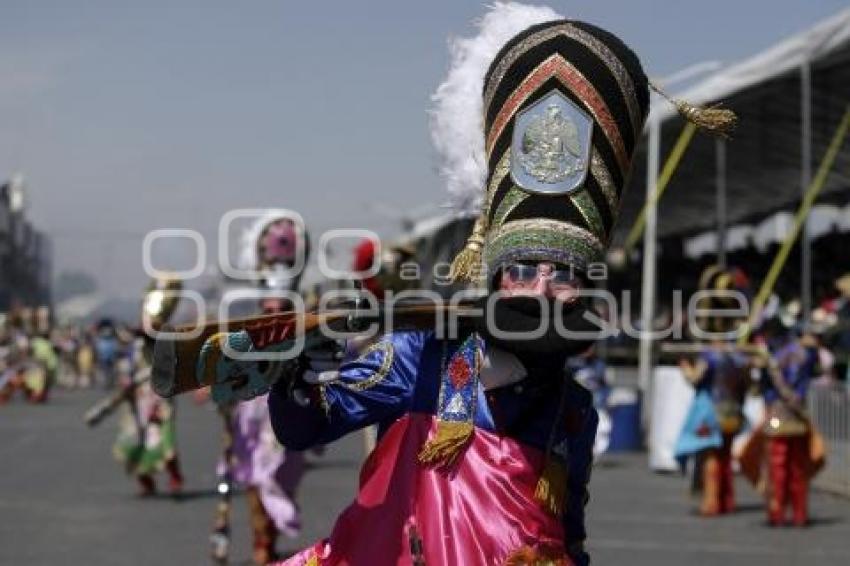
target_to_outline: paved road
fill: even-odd
[[[709,519],[694,515],[696,504],[688,495],[688,481],[677,475],[658,475],[647,470],[643,455],[632,455],[603,461],[594,471],[588,524],[591,554],[595,565],[701,566],[706,565],[739,566],[781,566],[846,565],[850,563],[850,500],[813,491],[811,499],[812,526],[805,529],[782,528],[773,530],[766,525],[761,497],[744,481],[739,479],[736,484],[740,510],[733,515]]]
[[[108,421],[91,431],[82,424],[81,414],[100,395],[95,392],[60,392],[48,407],[32,407],[17,401],[0,408],[0,564],[19,565],[194,565],[207,563],[207,538],[216,503],[212,490],[220,424],[214,411],[181,400],[179,434],[187,481],[187,496],[177,502],[166,496],[144,500],[134,497],[135,487],[111,459],[110,450],[115,424]],[[596,565],[721,565],[726,566],[845,565],[850,559],[850,501],[821,494],[813,495],[814,526],[803,531],[790,529],[771,530],[765,526],[757,495],[740,483],[742,511],[729,518],[706,520],[691,515],[685,479],[646,472],[642,455],[611,457],[595,470],[588,527],[591,535],[589,547]],[[332,446],[321,459],[310,457],[314,467],[305,478],[301,494],[304,513],[304,530],[302,537],[285,545],[294,549],[326,534],[334,516],[352,498],[362,452],[362,438],[357,434]],[[250,551],[244,499],[235,500],[234,564],[246,564]]]

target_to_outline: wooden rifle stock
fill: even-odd
[[[479,315],[479,310],[465,304],[386,304],[370,310],[354,308],[338,309],[312,313],[296,311],[209,323],[199,327],[187,326],[171,329],[165,326],[160,332],[155,343],[152,384],[154,389],[161,397],[170,397],[213,384],[215,377],[211,372],[198,372],[202,347],[215,350],[211,358],[227,357],[222,342],[228,333],[244,333],[250,340],[253,351],[261,351],[273,346],[280,359],[280,352],[302,340],[304,349],[309,350],[333,340],[326,331],[355,335],[366,335],[389,330],[451,328],[452,323],[467,324]]]

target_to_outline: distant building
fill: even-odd
[[[12,306],[38,306],[51,304],[52,243],[46,234],[35,229],[25,216],[26,209],[23,179],[17,174],[0,186],[0,312],[9,311]]]

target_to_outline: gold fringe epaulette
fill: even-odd
[[[567,469],[560,460],[550,454],[547,456],[543,471],[539,479],[536,487],[534,496],[553,516],[560,516],[563,511],[567,495]]]
[[[419,453],[418,458],[421,463],[432,466],[451,466],[471,439],[475,429],[471,422],[459,421],[438,421],[434,436],[425,443]]]
[[[512,552],[505,560],[504,566],[568,566],[574,563],[564,554],[563,550],[542,548],[533,548],[526,545]]]

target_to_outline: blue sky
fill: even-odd
[[[152,228],[191,228],[213,237],[221,214],[232,208],[280,206],[299,210],[315,234],[329,228],[366,227],[391,235],[399,224],[382,209],[410,211],[445,199],[426,128],[429,96],[447,69],[447,37],[471,33],[471,20],[483,12],[482,1],[405,2],[401,1],[296,3],[284,0],[146,2],[0,0],[0,177],[20,169],[28,180],[31,218],[54,237],[56,271],[76,267],[96,274],[105,292],[134,297],[145,284],[141,263],[141,236]],[[639,54],[649,74],[658,78],[699,61],[718,60],[728,63],[751,54],[848,6],[847,0],[581,1],[548,3],[566,16],[589,21],[617,33]]]

